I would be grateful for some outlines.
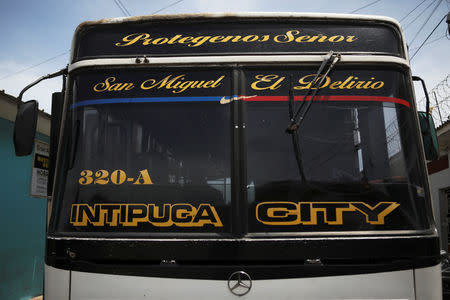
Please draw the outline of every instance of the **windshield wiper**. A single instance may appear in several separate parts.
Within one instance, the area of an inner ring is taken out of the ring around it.
[[[325,58],[319,68],[309,88],[306,92],[298,109],[294,113],[294,92],[292,76],[290,78],[289,101],[289,113],[290,123],[286,130],[286,132],[292,135],[292,140],[297,163],[302,182],[307,182],[303,170],[302,159],[299,144],[298,133],[297,131],[309,110],[320,87],[328,75],[335,65],[340,60],[341,54],[330,51]],[[305,109],[304,107],[306,99],[313,89],[311,97]]]

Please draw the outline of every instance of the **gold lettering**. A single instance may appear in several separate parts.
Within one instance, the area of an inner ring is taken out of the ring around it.
[[[365,82],[366,81],[358,81],[355,86],[356,89],[361,89],[365,88],[363,86]]]
[[[153,204],[149,204],[148,207],[148,218],[150,223],[155,226],[160,227],[168,227],[173,225],[173,223],[171,219],[171,205],[169,204],[164,204],[162,208]]]
[[[158,82],[157,83],[155,79],[149,79],[145,81],[141,84],[141,89],[146,90],[153,88],[157,86],[158,86],[158,89],[163,87],[167,86],[167,88],[171,88],[171,86],[170,85],[178,79],[183,78],[184,74],[173,78],[174,79],[169,80],[172,76],[173,75],[169,75],[164,78]],[[150,85],[146,85],[146,83],[150,83]]]
[[[259,37],[256,35],[247,35],[249,36],[245,36],[245,37],[241,39],[245,42],[253,42],[257,40],[258,40]]]
[[[347,84],[346,88],[349,89],[353,89],[356,83],[355,81],[351,81]],[[359,78],[357,77],[352,78],[355,80]]]
[[[173,75],[169,75],[162,79],[158,81],[154,79],[148,79],[141,83],[141,89],[148,90],[154,88],[160,89],[162,88],[171,89],[173,93],[182,93],[188,89],[197,88],[215,88],[221,85],[221,81],[225,78],[224,74],[215,80],[204,81],[206,80],[198,81],[185,81],[185,75],[184,74],[173,77]]]
[[[163,204],[161,207],[154,204],[119,204],[97,204],[90,206],[87,204],[73,204],[71,208],[70,223],[74,226],[107,226],[111,227],[124,226],[137,226],[141,223],[149,223],[154,226],[161,227],[177,226],[178,227],[202,227],[209,224],[215,227],[224,227],[214,206],[205,203],[201,204],[197,207],[187,203]]]
[[[147,38],[149,39],[144,39],[144,42],[143,40],[142,45],[146,46],[151,44],[152,40],[151,38]]]
[[[181,80],[184,80],[184,77],[182,77],[181,76],[180,81],[175,82],[175,83],[172,87],[172,83],[174,83],[174,81],[169,82],[169,84],[167,86],[168,89],[175,89],[179,88],[179,85],[181,85],[183,81]]]
[[[222,42],[221,40],[225,39],[224,38],[224,36],[216,36],[212,37],[209,41],[211,43]]]
[[[200,204],[200,205],[197,210],[196,214],[192,222],[193,222],[194,226],[198,226],[196,227],[202,226],[206,224],[211,224],[215,226],[213,227],[223,227],[223,225],[214,207],[208,204]]]
[[[184,43],[188,43],[192,41],[193,39],[193,37],[189,36],[181,38],[178,40],[178,43],[182,44]]]
[[[260,202],[256,207],[256,219],[261,223],[271,226],[275,226],[280,225],[284,226],[301,225],[318,225],[319,221],[318,214],[323,215],[323,224],[334,225],[345,225],[345,216],[352,214],[350,224],[355,224],[355,217],[359,217],[362,223],[381,225],[385,224],[385,217],[401,205],[395,202],[379,202],[375,207],[362,202],[269,202]]]
[[[269,89],[270,90],[274,90],[278,89],[281,85],[281,82],[286,78],[273,74],[269,74],[271,75],[256,75],[254,78],[259,79],[251,84],[252,89],[257,90],[265,90]],[[264,86],[258,86],[259,83],[271,83],[270,85]],[[275,82],[273,81],[276,80]]]
[[[232,42],[239,42],[239,41],[241,38],[241,36],[239,35],[236,36],[235,35],[231,41]]]
[[[344,36],[340,35],[335,35],[337,36],[333,36],[328,39],[331,42],[340,42],[344,40],[345,39]]]
[[[207,42],[210,37],[211,36],[201,36],[194,38],[188,46],[189,47],[197,47]]]
[[[259,42],[266,42],[269,38],[271,36],[267,35],[263,35],[265,36],[262,36],[260,40],[257,41]]]
[[[316,75],[314,74],[309,74],[311,75],[307,75],[299,79],[299,86],[296,86],[292,87],[296,90],[311,89],[317,89],[311,87],[312,84],[321,80],[322,76],[320,76],[317,78],[315,82],[313,82],[313,80]],[[327,76],[324,83],[319,87],[318,88],[320,89],[325,87],[329,84],[331,80],[329,76]]]
[[[135,227],[139,225],[138,223],[144,222],[148,222],[148,209],[146,205],[142,204],[134,204],[136,205],[131,205],[131,208],[127,210],[127,213],[126,222],[123,222],[122,225],[125,226]]]
[[[203,86],[205,88],[210,88],[211,86],[214,82],[214,80],[210,80],[210,81],[205,82]]]
[[[157,45],[158,45],[162,44],[167,43],[168,39],[169,38],[157,38],[153,40],[152,43],[152,44]]]
[[[319,37],[318,42],[325,42],[326,41],[328,37],[321,34],[319,34]]]
[[[98,83],[94,86],[93,90],[97,92],[110,91],[115,91],[130,90],[134,88],[134,84],[132,83],[113,83],[117,79],[114,77],[109,77],[103,82]]]
[[[362,88],[367,89],[370,87],[371,82],[372,83],[371,79],[372,80],[376,79],[373,77],[370,78],[371,80],[367,82],[364,86],[364,87]]]
[[[114,77],[109,77],[103,82],[98,83],[93,87],[94,91],[98,92],[102,92],[107,90],[110,86],[110,82],[113,82],[117,79]]]
[[[185,81],[183,82],[176,87],[180,89],[178,90],[174,90],[171,92],[176,93],[181,93],[183,92],[191,86],[194,82],[195,81]]]
[[[149,79],[142,82],[141,87],[141,89],[145,90],[150,89],[153,87],[156,81],[155,79]],[[149,83],[150,85],[151,86],[146,86],[146,83]]]
[[[344,89],[346,88],[346,84],[353,78],[353,76],[349,76],[346,80],[345,79],[339,87],[339,89]]]
[[[178,34],[171,37],[165,37],[151,38],[150,33],[135,33],[124,36],[120,42],[115,43],[115,46],[122,47],[130,46],[139,42],[143,45],[157,45],[168,44],[172,45],[177,43],[182,44],[186,44],[190,47],[198,47],[206,43],[223,43],[230,42],[234,43],[239,42],[265,42],[270,39],[270,35],[266,34],[261,36],[253,34],[243,36],[239,35],[219,36],[185,36]],[[300,30],[289,30],[286,33],[274,36],[273,41],[277,43],[289,43],[294,41],[299,43],[304,42],[328,42],[335,43],[344,41],[350,43],[358,39],[357,37],[353,36],[334,35],[330,37],[320,34],[312,36],[306,35],[295,37],[300,34]]]
[[[215,88],[219,86],[220,84],[221,86],[221,82],[222,80],[225,76],[223,75],[217,79],[211,86],[211,88]]]
[[[265,202],[259,203],[256,207],[256,219],[260,222],[267,225],[297,225],[301,223],[299,215],[299,206],[297,203],[289,202]]]
[[[142,184],[146,185],[153,184],[152,180],[151,179],[147,169],[143,169],[145,170],[141,170],[137,179],[133,184],[138,185]]]
[[[331,89],[337,89],[338,87],[342,82],[340,81],[336,81],[332,83],[329,85],[330,90]]]
[[[351,204],[351,206],[366,217],[366,222],[370,224],[384,224],[385,217],[400,205],[394,202],[379,202],[376,206],[371,206],[365,203],[361,202],[356,202]]]
[[[167,43],[168,44],[174,44],[176,40],[180,38],[182,35],[178,35],[180,34],[176,35],[170,39]]]
[[[300,36],[295,39],[295,42],[302,42],[306,40],[308,40],[309,42],[310,36],[306,36],[308,35],[304,36]]]
[[[382,81],[376,81],[378,82],[374,82],[370,87],[373,89],[379,89],[384,86],[384,82]]]
[[[308,42],[313,42],[320,37],[316,35],[317,36],[312,36],[311,38],[306,41]]]
[[[149,38],[151,36],[147,33],[134,33],[136,34],[131,34],[127,36],[126,36],[121,40],[126,43],[120,44],[122,43],[117,43],[114,45],[118,46],[123,47],[131,45],[135,43],[140,40],[145,40]]]
[[[378,89],[384,86],[384,82],[380,81],[372,82],[376,78],[370,77],[371,81],[358,80],[360,78],[353,76],[349,76],[343,81],[331,81],[331,78],[327,76],[324,82],[319,88],[320,89],[328,87],[330,89]],[[312,85],[314,84],[313,80],[316,75],[314,74],[306,75],[299,79],[299,85],[292,87],[296,90],[313,89],[317,89]],[[316,80],[316,83],[320,81],[321,77]]]
[[[194,82],[191,87],[192,88],[201,88],[205,87],[203,86],[205,83],[204,79],[203,81],[194,81]]]
[[[287,31],[286,34],[282,35],[278,35],[274,37],[274,41],[278,43],[285,43],[292,42],[294,39],[294,35],[296,35],[300,33],[298,30],[289,30],[291,31]]]
[[[227,42],[234,38],[234,36],[227,36],[223,38],[222,42]]]

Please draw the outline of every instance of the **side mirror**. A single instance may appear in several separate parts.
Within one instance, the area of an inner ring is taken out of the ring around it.
[[[435,160],[439,159],[439,149],[437,135],[435,128],[434,122],[432,117],[425,112],[418,112],[420,127],[422,135],[422,139],[424,147],[425,156],[427,160]]]
[[[35,100],[31,100],[20,104],[17,112],[14,129],[14,133],[13,138],[16,156],[25,156],[31,154],[33,150],[38,116],[38,102]]]

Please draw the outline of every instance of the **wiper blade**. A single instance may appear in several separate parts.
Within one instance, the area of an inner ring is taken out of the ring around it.
[[[288,132],[291,133],[293,146],[298,168],[302,182],[305,182],[306,180],[303,170],[303,166],[299,144],[298,135],[296,131],[292,131],[294,132]],[[294,100],[293,83],[292,74],[290,77],[289,102],[289,116],[291,120],[292,121],[294,117],[294,104],[295,106]]]
[[[304,174],[301,154],[297,129],[299,128],[306,115],[308,112],[321,85],[335,65],[340,60],[341,54],[330,51],[319,68],[312,82],[312,86],[307,90],[299,107],[294,114],[294,108],[295,104],[294,99],[294,92],[292,75],[290,78],[289,101],[289,117],[291,122],[286,130],[287,133],[291,134],[293,146],[299,172],[302,182],[306,182],[306,178]],[[305,104],[307,96],[310,94],[311,90],[315,90],[314,91],[308,104],[304,110],[302,110]],[[323,72],[327,65],[325,72]]]
[[[285,132],[291,133],[295,132],[299,127],[303,121],[310,108],[319,89],[330,72],[334,67],[341,57],[340,53],[335,53],[332,51],[330,51],[325,58],[318,70],[313,80],[310,88],[306,92],[299,107],[294,114],[293,109],[293,92],[292,79],[291,77],[290,98],[289,104],[290,108],[290,120],[291,122]],[[306,99],[313,89],[310,101],[309,100],[308,104],[305,109],[303,109]],[[323,73],[324,69],[328,64],[328,68]]]

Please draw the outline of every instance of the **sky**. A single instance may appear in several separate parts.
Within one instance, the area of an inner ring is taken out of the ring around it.
[[[125,17],[124,13],[117,4],[117,0],[44,0],[36,1],[14,0],[0,0],[0,90],[17,97],[22,88],[42,76],[60,70],[68,64],[70,47],[74,31],[80,22],[108,18]],[[410,51],[410,57],[450,9],[450,0],[359,0],[316,0],[312,1],[290,0],[176,0],[120,0],[131,15],[169,14],[213,12],[307,12],[334,13],[349,13],[361,7],[356,13],[361,14],[389,16],[401,22]],[[412,74],[424,78],[429,91],[450,73],[450,39],[445,19],[425,44],[411,61]],[[23,100],[35,99],[39,101],[40,108],[49,113],[51,109],[51,93],[61,90],[62,81],[60,77],[42,82],[25,93]],[[423,98],[423,93],[416,85],[417,99]],[[418,4],[421,4],[415,11],[411,12]]]

